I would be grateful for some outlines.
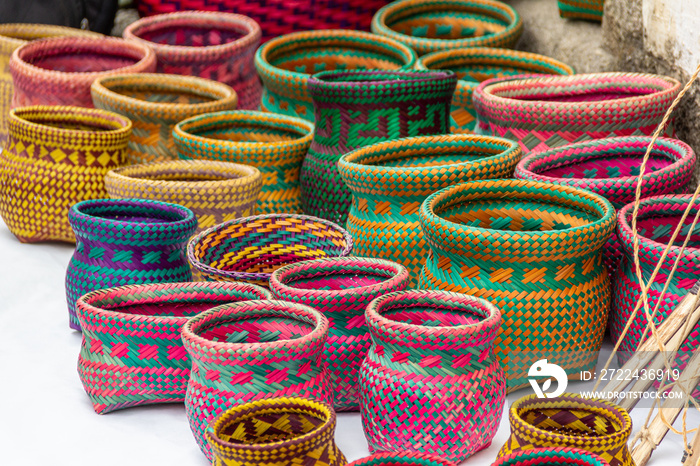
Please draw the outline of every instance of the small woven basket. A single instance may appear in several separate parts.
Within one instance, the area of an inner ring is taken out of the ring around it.
[[[476,125],[476,112],[474,108],[472,98],[474,90],[481,82],[491,78],[530,74],[572,75],[574,71],[569,65],[548,57],[532,53],[499,48],[485,47],[470,47],[440,51],[428,54],[419,58],[416,65],[417,69],[444,70],[452,70],[459,78],[452,101],[451,116],[451,133],[472,133]]]
[[[348,466],[398,466],[405,465],[428,466],[456,466],[455,464],[439,457],[423,453],[404,451],[402,452],[384,452],[375,454],[348,464]]]
[[[519,162],[515,172],[515,178],[567,185],[588,190],[607,198],[617,210],[634,200],[642,161],[652,138],[644,136],[608,138],[567,145],[544,152],[529,155]],[[696,157],[691,147],[676,139],[658,138],[652,150],[641,183],[641,197],[685,191],[687,184],[690,180],[696,163]],[[603,258],[612,278],[613,277],[623,253],[616,234],[614,232],[608,241]]]
[[[98,199],[79,202],[71,207],[68,218],[77,240],[76,248],[68,266],[66,274],[66,292],[71,328],[80,329],[76,313],[76,302],[80,297],[89,292],[121,285],[159,283],[191,282],[192,276],[185,254],[185,245],[196,229],[197,221],[192,211],[179,205],[147,200],[133,199],[114,200]]]
[[[219,12],[183,11],[143,18],[127,26],[124,32],[124,38],[149,46],[154,50],[157,58],[157,72],[162,73],[196,76],[224,83],[232,87],[238,95],[239,109],[255,109],[259,106],[262,87],[254,68],[253,59],[255,51],[260,44],[261,34],[260,26],[251,18],[238,14]]]
[[[184,345],[192,360],[192,368],[185,398],[186,415],[197,443],[211,461],[214,453],[206,441],[205,431],[215,418],[231,407],[262,399],[283,396],[294,396],[316,400],[332,405],[334,395],[330,385],[327,369],[322,357],[322,350],[328,335],[328,321],[321,313],[307,306],[280,301],[259,300],[228,304],[205,311],[192,318],[183,326],[182,337]]]
[[[369,348],[371,340],[364,316],[365,309],[372,300],[387,293],[406,289],[409,283],[409,274],[403,266],[390,261],[357,257],[340,257],[307,261],[285,266],[275,271],[270,278],[270,289],[277,299],[308,305],[321,312],[328,318],[330,324],[329,337],[323,353],[328,365],[335,398],[334,410],[338,411],[359,410],[358,370]]]
[[[12,78],[9,68],[9,61],[14,50],[32,40],[54,37],[71,36],[101,38],[101,34],[83,30],[52,25],[12,23],[8,24],[0,24],[0,149],[8,138],[7,117],[12,105],[13,85]]]
[[[12,108],[30,105],[71,105],[92,108],[93,104],[90,89],[93,82],[98,78],[120,74],[155,72],[156,60],[154,52],[147,46],[114,38],[93,38],[67,37],[32,41],[15,50],[10,60],[10,70],[13,77],[14,89]]]
[[[161,74],[134,74],[99,78],[92,84],[91,91],[93,102],[96,107],[116,112],[130,118],[133,124],[133,131],[127,155],[130,163],[141,163],[160,160],[168,160],[177,158],[172,135],[174,125],[185,119],[196,115],[226,110],[235,110],[237,103],[237,96],[233,89],[224,84],[200,78]]]
[[[216,281],[243,281],[257,284],[267,287],[272,272],[285,265],[310,259],[330,257],[344,257],[350,255],[353,243],[349,233],[337,225],[315,217],[285,214],[273,214],[242,218],[223,223],[202,232],[190,240],[187,249],[188,257],[193,268],[209,280]]]
[[[76,107],[46,106],[16,108],[8,114],[9,136],[7,144],[0,154],[0,214],[10,230],[21,242],[58,241],[74,242],[75,238],[68,221],[68,211],[72,205],[83,200],[107,197],[103,176],[110,170],[126,162],[125,154],[131,129],[131,122],[122,116],[102,110]]]
[[[610,466],[610,464],[601,457],[599,455],[575,448],[550,447],[546,448],[536,448],[528,450],[520,450],[501,457],[491,466],[532,466],[555,465],[590,466]]]
[[[648,74],[615,72],[566,76],[519,78],[508,77],[491,79],[480,84],[474,91],[473,102],[478,118],[476,132],[508,138],[519,142],[524,152],[539,152],[571,143],[614,136],[652,135],[681,88],[679,81],[668,77]],[[672,137],[674,133],[673,124],[668,124],[664,135]]]
[[[230,409],[218,417],[207,430],[207,437],[214,456],[213,466],[240,465],[272,466],[291,465],[316,466],[346,466],[347,460],[335,444],[336,415],[331,406],[321,402],[297,397],[278,397],[253,401]]]
[[[180,160],[122,167],[108,172],[105,178],[106,190],[111,198],[132,198],[149,199],[179,204],[192,210],[198,218],[198,232],[235,218],[246,217],[252,214],[260,191],[261,183],[260,173],[256,168],[232,163],[196,160]]]
[[[261,110],[295,116],[314,122],[314,110],[311,98],[307,90],[307,83],[311,75],[321,71],[365,69],[382,69],[386,70],[411,69],[415,66],[416,56],[414,51],[397,41],[365,32],[345,30],[322,30],[291,33],[269,41],[259,48],[255,57],[255,64],[264,87],[261,105]]]
[[[254,285],[234,283],[161,283],[155,284],[125,286],[94,291],[81,297],[76,304],[77,316],[84,333],[78,361],[78,372],[84,388],[98,414],[104,414],[116,410],[145,404],[183,402],[189,377],[191,363],[181,341],[180,330],[190,317],[218,305],[232,302],[271,298],[269,291]]]
[[[523,23],[518,13],[510,6],[497,0],[397,0],[379,10],[372,19],[372,32],[397,40],[415,50],[419,56],[436,51],[470,47],[498,47],[513,48],[523,32]]]
[[[262,187],[256,213],[265,214],[288,213],[301,213],[299,173],[313,136],[314,125],[304,120],[287,116],[268,113],[247,111],[234,111],[203,115],[188,119],[175,126],[173,135],[178,154],[181,158],[225,161],[254,166],[260,170],[262,178]]]
[[[499,452],[499,458],[517,451],[546,447],[567,447],[580,449],[598,455],[611,466],[635,466],[627,446],[627,441],[632,431],[632,422],[627,412],[613,403],[601,400],[583,398],[577,394],[565,393],[560,397],[548,399],[539,399],[536,394],[521,398],[512,403],[509,414],[511,436]]]
[[[558,0],[558,4],[560,16],[564,18],[568,18],[583,19],[601,22],[603,18],[604,10],[604,0]]]

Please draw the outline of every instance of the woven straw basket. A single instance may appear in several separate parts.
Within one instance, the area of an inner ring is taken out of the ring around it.
[[[181,340],[180,331],[188,318],[218,305],[232,302],[271,298],[270,292],[254,285],[234,283],[159,283],[155,284],[125,286],[94,291],[81,297],[76,304],[77,315],[83,332],[83,338],[78,363],[78,371],[83,385],[97,413],[103,414],[116,410],[140,405],[156,403],[184,402],[191,364]]]
[[[405,465],[428,466],[456,466],[455,464],[439,457],[423,453],[407,451],[402,451],[398,452],[386,452],[378,453],[362,459],[352,462],[347,466],[398,466]]]
[[[558,4],[560,16],[566,18],[584,19],[601,22],[602,21],[604,10],[604,0],[558,0]]]
[[[255,65],[264,85],[261,110],[282,114],[297,116],[310,121],[314,121],[314,108],[306,86],[310,76],[321,71],[365,69],[381,69],[386,70],[413,69],[416,59],[415,52],[397,41],[365,32],[344,30],[323,30],[291,33],[269,41],[259,48],[255,57]]]
[[[525,466],[558,465],[593,466],[610,466],[610,464],[601,457],[599,455],[575,448],[547,447],[516,451],[510,454],[500,457],[492,466]]]
[[[130,163],[141,163],[160,160],[168,160],[177,158],[172,135],[174,125],[185,119],[196,115],[226,110],[235,110],[237,103],[237,96],[232,88],[224,84],[200,78],[160,74],[133,74],[100,78],[92,84],[91,91],[93,102],[96,107],[116,112],[130,118],[133,124],[133,131],[129,145],[128,158]]]

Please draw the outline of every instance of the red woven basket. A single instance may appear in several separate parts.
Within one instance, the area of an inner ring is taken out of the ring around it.
[[[69,105],[93,108],[90,86],[97,78],[120,74],[154,72],[156,63],[154,52],[146,46],[116,38],[88,38],[66,37],[32,41],[14,51],[9,64],[14,83],[13,108],[34,105]]]

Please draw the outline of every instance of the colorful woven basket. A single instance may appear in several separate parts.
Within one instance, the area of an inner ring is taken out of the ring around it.
[[[493,342],[499,330],[501,316],[497,308],[485,300],[460,294],[434,290],[410,290],[387,294],[372,301],[366,311],[366,318],[372,338],[372,345],[360,369],[361,407],[362,422],[370,451],[410,450],[433,454],[459,463],[478,451],[489,446],[499,426],[505,402],[505,376],[493,352]]]
[[[156,59],[154,52],[146,46],[116,38],[98,38],[67,37],[38,40],[27,43],[13,52],[9,66],[13,78],[14,88],[12,108],[31,105],[69,105],[92,108],[93,104],[90,91],[91,84],[100,77],[122,74],[137,73],[146,73],[155,71]]]
[[[523,23],[518,13],[510,6],[497,0],[397,0],[379,10],[373,18],[371,27],[373,32],[396,40],[410,47],[420,55],[441,50],[469,47],[500,47],[513,48],[523,32]]]
[[[436,456],[415,452],[404,451],[402,452],[386,452],[378,453],[362,459],[352,462],[347,466],[380,466],[378,465],[389,466],[414,465],[419,466],[456,466],[455,464]]]
[[[358,370],[369,349],[371,340],[364,316],[365,309],[372,300],[387,293],[406,289],[409,282],[408,272],[403,266],[390,261],[357,257],[341,257],[314,260],[288,265],[275,271],[270,278],[270,289],[277,299],[308,305],[321,312],[328,318],[330,325],[329,338],[324,350],[324,358],[328,365],[335,396],[334,408],[338,411],[359,410]]]
[[[506,372],[509,390],[527,385],[527,372],[534,362],[544,358],[562,367],[570,377],[578,378],[581,370],[594,370],[604,335],[610,301],[609,278],[601,257],[602,249],[614,228],[614,208],[607,200],[586,190],[545,183],[517,180],[489,180],[470,182],[444,189],[428,197],[420,209],[420,225],[431,250],[420,276],[419,287],[461,292],[487,299],[503,312],[502,330],[496,341],[496,352]]]
[[[474,131],[476,124],[476,114],[472,100],[473,90],[483,81],[491,78],[527,74],[571,75],[575,72],[569,65],[545,56],[531,53],[506,49],[487,47],[472,47],[434,52],[419,58],[416,65],[417,69],[444,70],[450,70],[456,73],[459,78],[452,101],[451,116],[451,132],[456,133],[470,133]]]
[[[101,110],[75,107],[45,106],[17,108],[8,114],[9,136],[7,144],[0,154],[0,214],[10,230],[21,242],[34,242],[55,240],[73,242],[75,238],[68,222],[68,211],[72,205],[83,200],[107,197],[103,176],[110,170],[124,163],[127,144],[131,130],[131,122],[122,116]]]
[[[517,451],[546,447],[570,447],[586,451],[598,455],[611,466],[635,466],[626,444],[632,429],[632,422],[627,412],[615,404],[601,400],[584,398],[577,394],[565,393],[560,397],[548,399],[541,399],[534,395],[523,397],[511,404],[509,415],[511,436],[499,452],[499,458]]]
[[[651,142],[652,137],[620,137],[596,140],[563,146],[549,151],[533,154],[526,157],[516,167],[515,178],[561,184],[586,189],[607,198],[617,210],[634,199],[641,166],[644,155]],[[695,154],[687,144],[674,139],[658,138],[647,163],[641,186],[641,197],[685,191],[686,185],[690,181],[696,162]],[[616,234],[614,232],[606,245],[603,259],[612,277],[613,277],[623,253]]]
[[[213,452],[213,466],[281,466],[292,465],[315,466],[345,466],[347,462],[343,454],[336,445],[334,438],[336,423],[336,416],[331,406],[321,402],[297,397],[279,397],[253,401],[230,409],[218,417],[207,430],[207,436]]]
[[[198,232],[235,218],[246,217],[252,214],[260,191],[261,183],[260,173],[256,168],[232,163],[196,160],[178,160],[122,167],[108,172],[105,178],[106,190],[111,198],[132,198],[149,199],[174,203],[191,209],[198,218]]]
[[[93,102],[96,107],[116,112],[129,117],[134,125],[132,136],[129,145],[128,158],[131,163],[140,163],[177,158],[172,135],[174,125],[187,118],[200,114],[235,109],[237,104],[237,97],[233,89],[224,84],[200,78],[161,74],[134,74],[101,78],[93,82],[91,90]]]
[[[411,277],[411,286],[415,287],[420,271],[424,264],[428,249],[418,222],[418,212],[421,204],[426,197],[442,188],[458,183],[476,179],[510,177],[520,157],[521,152],[517,144],[503,139],[468,135],[446,135],[442,136],[415,137],[379,143],[356,150],[343,157],[338,164],[341,175],[354,197],[346,227],[354,239],[354,253],[361,256],[384,258],[397,261],[407,268]]]
[[[604,12],[604,0],[558,0],[558,4],[560,15],[561,17],[566,18],[585,19],[599,22],[602,21]]]
[[[275,37],[301,30],[340,29],[369,30],[373,14],[391,0],[344,0],[340,3],[336,0],[297,0],[293,1],[283,0],[136,0],[136,6],[141,16],[148,16],[156,14],[187,10],[201,10],[231,12],[236,12],[250,17],[260,24],[263,34],[263,42]]]
[[[314,122],[314,110],[310,95],[307,90],[307,83],[311,75],[321,71],[365,69],[383,69],[388,70],[413,69],[416,59],[415,52],[397,41],[365,32],[344,30],[325,30],[292,33],[276,38],[262,45],[256,53],[255,64],[264,86],[261,104],[261,110],[295,116]]]
[[[697,274],[700,267],[700,225],[696,225],[686,248],[681,251],[685,238],[700,207],[700,202],[696,200],[691,207],[692,195],[665,195],[652,197],[641,200],[637,220],[637,230],[639,234],[639,261],[643,279],[646,284],[650,279],[686,209],[690,211],[677,238],[662,263],[658,273],[648,292],[650,312],[661,302],[653,319],[657,327],[669,316],[697,281]],[[633,202],[619,210],[617,233],[624,253],[616,279],[613,283],[613,304],[611,314],[611,335],[614,340],[618,340],[640,297],[641,289],[635,273],[632,222],[634,206]],[[636,350],[646,332],[647,338],[652,334],[647,330],[647,319],[645,310],[642,305],[637,311],[630,328],[620,345],[622,359]],[[679,349],[676,363],[682,368],[700,344],[700,323],[697,323]],[[665,295],[660,296],[665,284],[680,255],[680,260]],[[693,395],[700,395],[700,390]]]
[[[157,57],[157,72],[162,73],[196,76],[224,83],[232,87],[238,95],[238,107],[244,109],[255,109],[259,106],[262,87],[254,69],[253,60],[255,51],[260,44],[261,34],[260,26],[252,19],[239,14],[216,12],[192,11],[183,11],[143,18],[127,26],[124,32],[124,38],[152,47]]]
[[[346,231],[337,225],[315,217],[285,214],[272,214],[235,219],[218,225],[200,233],[189,242],[187,249],[188,257],[192,267],[209,280],[216,281],[243,281],[258,284],[267,287],[272,272],[285,265],[310,259],[330,257],[344,257],[350,254],[353,244],[352,239]]]
[[[495,135],[518,141],[521,145],[524,153],[539,152],[570,143],[616,136],[651,135],[661,121],[671,103],[680,91],[680,83],[672,78],[648,74],[616,72],[567,76],[539,77],[514,79],[510,77],[492,79],[482,83],[474,90],[473,101],[478,118],[476,133]],[[673,137],[673,124],[668,124],[664,134]]]
[[[307,306],[280,301],[260,300],[223,305],[199,314],[188,321],[182,329],[183,343],[193,362],[185,400],[186,414],[197,443],[211,461],[213,454],[211,447],[206,443],[205,430],[215,418],[231,407],[260,399],[282,396],[297,396],[333,404],[333,395],[326,366],[322,358],[322,350],[328,335],[328,321],[321,313]]]
[[[76,300],[88,292],[121,285],[156,283],[183,282],[191,280],[192,275],[185,256],[185,244],[196,228],[197,222],[193,212],[183,206],[154,201],[134,199],[114,200],[99,199],[80,202],[71,207],[68,217],[77,241],[76,248],[68,266],[66,277],[66,292],[71,328],[80,329],[76,313]]]
[[[501,457],[491,466],[555,466],[559,465],[582,466],[610,466],[610,464],[598,455],[580,449],[574,448],[548,447],[550,448],[536,448],[528,450],[519,450],[507,455]]]
[[[180,331],[188,318],[218,305],[232,302],[271,298],[270,292],[254,285],[233,283],[160,283],[156,284],[122,286],[91,292],[78,299],[76,306],[77,316],[83,331],[83,338],[78,361],[78,371],[85,390],[90,398],[97,413],[104,414],[116,410],[145,404],[179,402],[184,402],[191,364],[181,340]]]
[[[180,158],[216,160],[239,163],[257,167],[262,175],[263,184],[257,208],[257,213],[265,214],[286,213],[301,213],[299,174],[302,162],[312,140],[314,125],[304,120],[287,116],[253,111],[233,111],[199,116],[188,119],[176,125],[173,135]]]
[[[81,36],[97,38],[104,37],[100,34],[84,30],[51,25],[33,24],[14,24],[0,24],[0,149],[8,138],[7,117],[12,105],[13,85],[12,78],[9,68],[10,57],[15,50],[29,41],[43,38],[69,36]]]
[[[456,82],[456,75],[450,71],[333,71],[318,73],[308,80],[308,91],[314,102],[316,130],[308,153],[303,163],[300,176],[302,209],[305,214],[312,215],[345,225],[352,198],[350,191],[340,177],[337,166],[339,159],[351,150],[378,142],[411,136],[423,136],[449,133],[449,109]]]

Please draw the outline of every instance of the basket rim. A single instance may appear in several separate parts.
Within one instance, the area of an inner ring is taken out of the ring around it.
[[[579,448],[571,447],[556,447],[551,446],[547,447],[538,447],[533,449],[523,450],[517,450],[498,458],[492,466],[534,466],[540,463],[537,461],[544,455],[552,455],[545,458],[557,460],[562,459],[569,459],[569,455],[579,455],[590,466],[609,466],[609,463],[597,454]],[[533,463],[510,462],[514,460],[517,461],[522,461],[535,460]],[[594,460],[596,463],[587,462]],[[585,466],[582,462],[580,466]]]
[[[71,138],[77,135],[84,137],[94,134],[128,138],[132,130],[132,123],[130,119],[117,113],[103,109],[68,106],[38,105],[17,107],[10,110],[7,117],[8,127],[12,123],[50,136]],[[25,112],[29,113],[34,112],[38,112],[58,115],[66,114],[71,116],[72,121],[85,121],[92,116],[99,117],[113,121],[121,126],[113,129],[96,131],[90,130],[62,128],[34,122],[21,116]]]
[[[387,460],[408,459],[407,465],[414,464],[424,466],[456,466],[455,463],[434,455],[425,453],[409,451],[396,451],[394,452],[386,452],[376,453],[348,464],[348,466],[366,466],[390,464]],[[421,463],[415,463],[410,460],[417,460]]]
[[[125,199],[92,199],[79,202],[70,207],[69,218],[76,221],[84,221],[89,220],[93,223],[123,227],[137,228],[141,230],[150,230],[157,231],[165,227],[169,229],[186,229],[190,228],[194,231],[197,224],[197,220],[195,215],[191,209],[177,204],[147,199],[129,198]],[[167,209],[176,212],[180,215],[180,219],[161,223],[149,223],[118,220],[106,218],[85,213],[81,210],[94,205],[97,206],[110,206],[108,205],[121,206],[130,205],[136,207],[148,207],[153,209],[162,210]]]
[[[373,89],[385,87],[390,87],[396,84],[416,85],[417,86],[446,81],[457,75],[452,70],[415,70],[337,70],[323,71],[310,76],[307,86],[321,86],[325,89],[329,88],[335,91],[345,88],[363,91],[366,84]],[[371,80],[363,81],[353,81],[333,80],[333,78],[344,78],[349,76],[366,77],[371,78],[378,77],[380,78],[386,74],[386,79]]]
[[[51,25],[35,23],[5,23],[0,25],[0,40],[9,40],[16,44],[16,46],[20,46],[32,40],[36,40],[41,38],[74,36],[75,37],[87,37],[100,38],[105,37],[103,34],[92,31],[56,25]],[[19,31],[28,35],[35,33],[37,37],[30,39],[25,39],[9,35],[17,31]]]

